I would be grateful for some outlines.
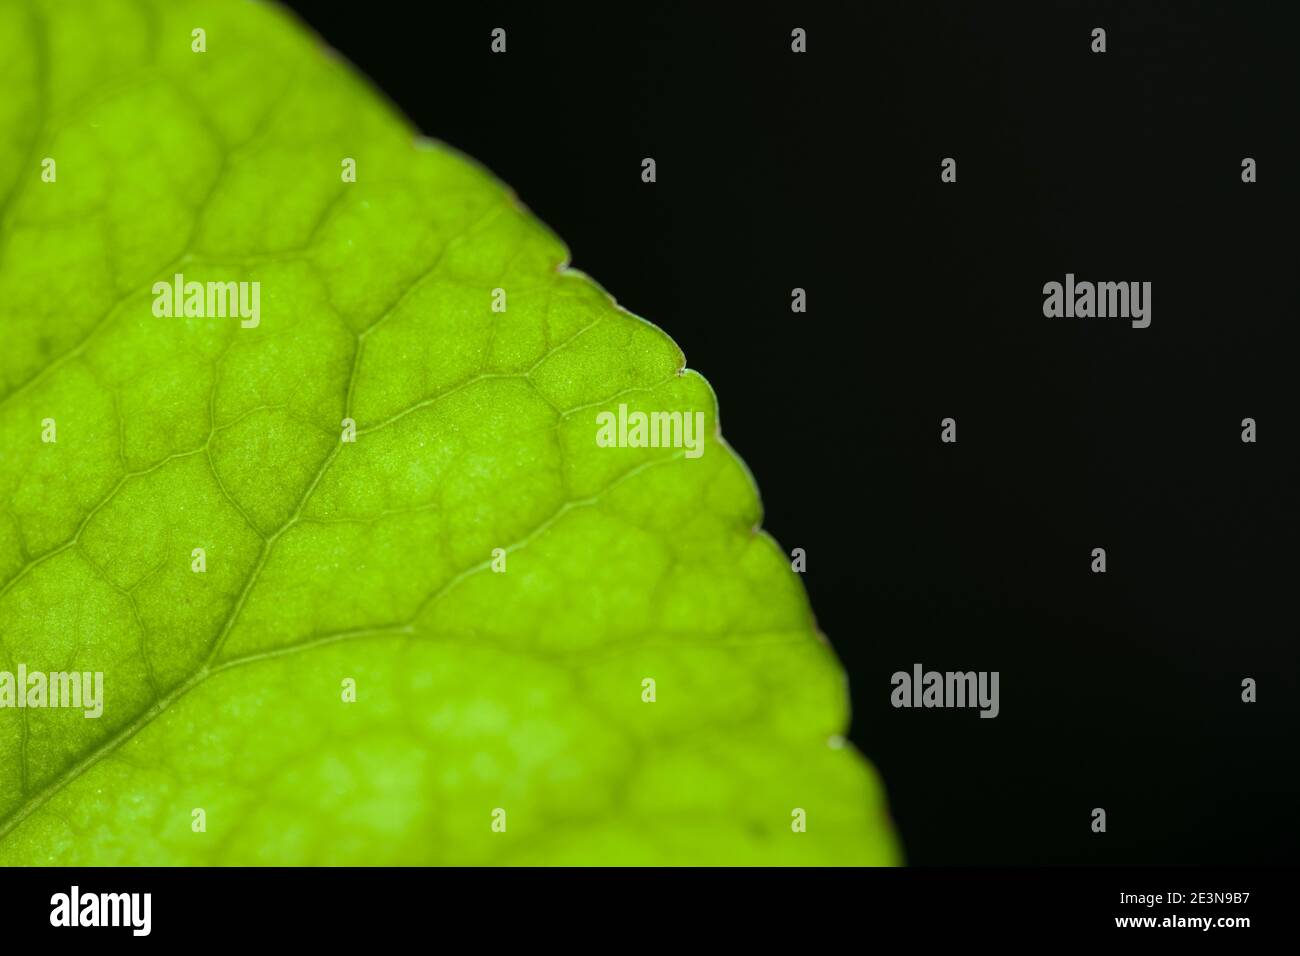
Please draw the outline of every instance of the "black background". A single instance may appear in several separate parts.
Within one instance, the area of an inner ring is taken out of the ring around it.
[[[1294,23],[1279,19],[1286,5],[1145,4],[789,5],[620,4],[581,10],[538,4],[301,3],[292,5],[427,133],[482,161],[569,244],[573,260],[630,310],[662,326],[719,392],[724,433],[760,483],[768,529],[785,548],[806,548],[812,606],[849,673],[854,713],[851,737],[882,772],[910,863],[1290,863],[1297,854],[1297,483],[1295,369],[1298,80]],[[981,721],[974,711],[892,709],[890,675],[919,661],[928,669],[1001,671],[1001,716]],[[1042,285],[1069,272],[1089,281],[1152,281],[1152,324],[1042,316]],[[958,444],[939,443],[940,419],[957,419]],[[1241,418],[1258,420],[1258,444],[1240,442]],[[957,159],[958,183],[940,183],[941,158]],[[791,288],[807,289],[808,313],[790,313]],[[1107,548],[1108,573],[1090,573],[1092,548]],[[490,53],[490,30],[507,29],[508,53]],[[1091,808],[1107,809],[1108,833],[1091,833]],[[789,51],[794,26],[808,30],[808,53]],[[1256,158],[1259,182],[1241,183],[1241,159]],[[1242,678],[1258,680],[1258,703],[1240,701]],[[1108,52],[1090,53],[1092,28],[1106,28]],[[641,182],[641,158],[656,158],[658,182]]]

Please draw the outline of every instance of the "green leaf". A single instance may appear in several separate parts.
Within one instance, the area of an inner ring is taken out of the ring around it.
[[[761,507],[750,475],[718,435],[715,396],[663,331],[625,312],[568,262],[565,247],[485,171],[445,146],[421,137],[349,67],[280,10],[255,3],[0,2],[0,577],[0,670],[103,674],[103,715],[55,706],[0,709],[0,862],[9,864],[892,863],[898,854],[877,776],[841,735],[848,721],[844,675],[817,629],[790,559],[758,528]],[[703,413],[702,455],[679,447],[598,447],[597,414],[628,410]],[[259,282],[259,319],[153,314],[177,272],[188,282]],[[344,419],[356,420],[355,442],[342,441]],[[493,311],[494,289],[506,290],[506,311]]]

